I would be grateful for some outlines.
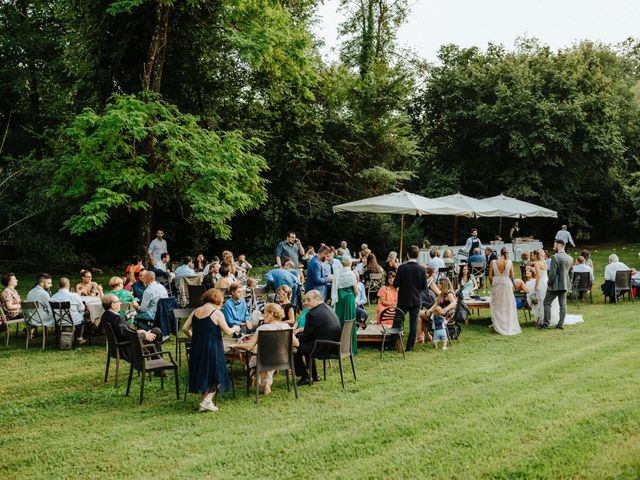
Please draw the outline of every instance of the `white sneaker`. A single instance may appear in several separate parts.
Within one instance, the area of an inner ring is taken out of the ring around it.
[[[447,349],[447,347],[442,347],[442,351],[446,351]]]
[[[199,404],[199,412],[211,411],[214,412],[218,411],[218,407],[215,405],[210,401],[204,401]]]

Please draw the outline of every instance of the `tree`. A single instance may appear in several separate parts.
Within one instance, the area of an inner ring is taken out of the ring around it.
[[[120,208],[148,212],[150,205],[147,200],[146,191],[167,197],[171,202],[187,204],[187,220],[201,222],[209,226],[214,233],[224,238],[230,235],[228,222],[236,211],[243,212],[255,207],[265,200],[264,180],[259,175],[267,167],[263,158],[253,153],[258,142],[245,139],[237,132],[230,132],[220,135],[199,126],[196,117],[180,113],[176,107],[148,94],[142,97],[131,95],[116,95],[101,114],[89,108],[78,115],[59,142],[58,166],[49,194],[53,199],[61,197],[72,201],[80,208],[70,207],[71,216],[63,225],[73,234],[79,235],[105,226],[113,210]],[[150,165],[149,149],[144,148],[152,138],[155,165]]]

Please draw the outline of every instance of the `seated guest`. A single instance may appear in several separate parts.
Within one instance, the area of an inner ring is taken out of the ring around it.
[[[451,267],[449,266],[455,265],[455,261],[453,251],[450,249],[445,249],[444,253],[443,254],[443,261],[446,267]]]
[[[467,262],[470,266],[471,263],[475,263],[484,264],[485,262],[485,257],[482,256],[481,251],[479,248],[475,248],[471,255],[468,257]]]
[[[310,290],[305,294],[304,301],[304,306],[308,310],[305,321],[304,329],[299,337],[299,347],[294,356],[295,368],[295,374],[301,377],[299,384],[304,385],[310,383],[308,372],[308,368],[310,365],[310,354],[314,346],[315,340],[326,340],[339,342],[341,337],[341,329],[338,317],[332,309],[324,303],[324,296],[316,290]],[[311,366],[313,381],[318,380],[315,362]],[[325,349],[320,349],[318,353],[322,353]]]
[[[209,269],[207,273],[203,276],[203,286],[205,290],[210,290],[208,289],[214,288],[217,282],[221,278],[220,271],[221,266],[219,262],[216,262],[209,265]]]
[[[365,329],[367,325],[368,315],[364,307],[367,303],[367,299],[365,289],[363,282],[358,282],[357,286],[358,290],[358,294],[356,297],[356,325],[361,328]]]
[[[81,337],[84,329],[84,314],[86,307],[79,294],[70,292],[70,282],[68,278],[62,277],[59,281],[59,288],[58,292],[50,297],[50,302],[70,302],[70,312],[74,327],[74,335],[78,344],[83,344],[87,342]]]
[[[617,271],[624,271],[631,270],[624,263],[619,261],[619,257],[615,254],[611,254],[609,257],[609,264],[605,268],[604,274],[605,280],[604,284],[601,287],[603,294],[610,297],[610,303],[616,303],[617,299],[615,295],[615,279]]]
[[[19,294],[16,289],[18,281],[14,273],[10,272],[2,276],[2,284],[5,288],[0,295],[0,301],[5,314],[9,320],[20,318],[22,316],[21,303],[21,299]],[[5,329],[0,328],[0,332]]]
[[[384,272],[384,269],[378,264],[376,256],[374,253],[369,253],[366,260],[366,264],[363,271],[364,274],[368,274],[372,273],[376,274]]]
[[[592,268],[586,264],[586,258],[581,255],[577,257],[576,264],[573,268],[573,272],[589,272],[590,274],[591,281],[595,280],[594,279],[594,274]]]
[[[225,250],[222,254],[222,264],[226,264],[229,266],[230,270],[230,275],[231,275],[235,278],[239,269],[239,267],[236,267],[234,259],[233,254],[231,251]]]
[[[106,294],[100,300],[105,311],[101,318],[101,324],[103,329],[110,325],[118,342],[128,342],[127,332],[132,330],[126,321],[120,316],[119,311],[121,308],[121,300],[115,294]],[[141,329],[137,330],[138,337],[146,344],[154,343],[157,351],[161,351],[161,345],[162,333],[159,328],[155,327],[148,331]],[[119,347],[121,356],[126,362],[131,362],[131,346],[128,344]]]
[[[185,256],[181,265],[175,269],[175,281],[177,285],[180,285],[180,280],[185,277],[189,277],[197,275],[193,268],[194,266],[192,257],[188,256]]]
[[[91,271],[87,270],[81,270],[82,281],[75,286],[75,292],[81,296],[100,296],[103,294],[103,290],[101,286],[97,283],[92,281],[92,275]]]
[[[287,321],[283,310],[279,304],[271,303],[266,305],[264,312],[264,323],[257,328],[254,334],[249,342],[237,344],[237,348],[257,352],[258,340],[260,332],[269,331],[290,330],[291,326]],[[272,370],[260,372],[260,384],[262,385],[264,394],[267,395],[271,393],[271,387],[273,380],[273,374],[277,371]],[[297,337],[293,335],[292,345],[295,349],[300,345]],[[256,357],[252,355],[249,366],[251,368],[256,367]],[[284,285],[283,288],[289,288]]]
[[[352,256],[350,250],[349,250],[347,241],[343,240],[343,242],[342,240],[340,246],[343,250],[343,255],[346,256],[350,257]]]
[[[40,318],[45,326],[49,327],[53,326],[54,322],[49,303],[50,299],[50,291],[52,283],[51,276],[45,273],[40,273],[36,282],[39,282],[28,292],[25,302],[39,302],[39,306],[38,311]]]
[[[130,292],[132,292],[132,287],[134,283],[136,280],[133,272],[131,270],[130,272],[126,272],[123,278],[124,289]]]
[[[170,263],[170,255],[166,252],[161,254],[160,260],[152,270],[156,274],[156,278],[164,278],[169,281],[173,281],[175,277],[175,273],[171,272]]]
[[[122,303],[131,303],[135,301],[133,294],[125,289],[124,290],[123,282],[122,278],[115,276],[109,280],[110,291],[106,293],[112,294],[116,296],[120,299]]]
[[[235,264],[236,267],[242,269],[247,273],[253,268],[251,264],[246,260],[246,255],[242,254],[240,254],[237,261]]]
[[[595,270],[595,267],[593,262],[590,256],[590,252],[585,249],[581,251],[580,256],[582,256],[585,260],[585,262],[586,266],[590,267],[592,272],[596,271]],[[577,259],[576,261],[576,266],[577,264]]]
[[[166,289],[161,284],[156,281],[155,274],[151,271],[146,270],[141,275],[142,282],[145,286],[145,288],[140,305],[135,307],[138,312],[135,318],[135,322],[144,328],[145,326],[150,328],[154,324],[158,303],[161,298],[167,298],[168,294]]]
[[[445,263],[440,256],[439,250],[438,250],[434,248],[430,250],[430,259],[428,262],[428,266],[432,267],[437,273],[441,268],[445,268],[446,267]]]
[[[250,322],[250,315],[247,304],[244,297],[244,288],[238,283],[234,283],[229,286],[229,292],[231,296],[224,304],[223,310],[224,316],[228,326],[231,328],[235,326],[246,327],[250,330],[253,328]]]
[[[222,263],[219,271],[220,277],[217,281],[214,287],[218,289],[225,289],[229,288],[232,283],[235,283],[235,278],[230,272],[230,267],[227,263]]]
[[[390,307],[396,307],[398,300],[398,290],[394,285],[396,274],[397,273],[392,271],[387,274],[387,284],[379,289],[377,294],[378,298],[377,309],[377,324],[383,323],[382,322],[380,315],[383,310]],[[385,322],[385,325],[390,327],[393,323],[393,318]]]
[[[214,256],[211,260],[211,262],[205,266],[202,273],[205,275],[207,275],[208,274],[211,267],[214,263],[220,264],[220,260],[218,256]]]
[[[463,264],[460,268],[460,273],[458,279],[458,285],[462,292],[463,298],[467,299],[471,297],[478,288],[478,284],[474,276],[471,273],[469,264]]]
[[[284,317],[282,321],[287,323],[292,326],[294,325],[295,321],[295,309],[292,303],[292,289],[286,285],[282,285],[276,292],[276,296],[278,304],[282,307],[284,313]]]
[[[388,256],[387,260],[384,267],[384,271],[387,273],[391,271],[396,272],[397,272],[398,267],[399,265],[398,256],[397,252],[393,251],[391,251]]]
[[[203,253],[201,251],[196,257],[193,268],[196,272],[203,272],[203,271],[207,264],[206,260]]]
[[[529,264],[530,260],[530,253],[527,251],[523,252],[522,251],[520,261],[521,265],[527,266]]]
[[[142,299],[146,286],[143,282],[142,279],[142,274],[144,271],[136,277],[135,278],[135,282],[131,285],[131,290],[135,298],[139,301]]]
[[[370,248],[369,250],[367,244],[363,243],[361,246],[361,249],[358,254],[358,262],[361,263],[366,264],[368,256],[371,252]]]
[[[145,269],[143,264],[142,261],[139,256],[133,256],[130,262],[127,266],[125,270],[125,274],[131,272],[137,277],[138,275],[139,277],[140,272]]]

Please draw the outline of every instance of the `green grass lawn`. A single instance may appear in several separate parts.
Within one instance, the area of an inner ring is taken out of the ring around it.
[[[568,311],[584,315],[586,323],[559,330],[540,331],[524,324],[522,336],[502,337],[487,330],[488,318],[475,319],[462,333],[461,341],[445,353],[420,346],[404,360],[400,354],[387,351],[381,361],[378,349],[362,347],[356,359],[358,382],[347,375],[346,390],[342,390],[335,364],[326,381],[300,388],[300,400],[287,393],[283,375],[275,376],[273,394],[256,405],[253,396],[247,397],[238,378],[238,397],[222,396],[217,413],[197,414],[197,396],[190,396],[186,403],[174,399],[170,381],[163,393],[157,380],[147,385],[144,405],[138,406],[139,381],[135,376],[131,398],[124,397],[125,385],[114,390],[112,381],[103,384],[105,350],[103,344],[66,351],[33,347],[26,352],[22,333],[8,348],[0,347],[0,452],[0,478],[59,477],[120,478],[124,477],[296,478],[640,478],[640,302],[604,305],[597,287],[593,305],[570,306]],[[615,247],[623,262],[637,266],[639,246]],[[599,286],[609,249],[594,249]]]

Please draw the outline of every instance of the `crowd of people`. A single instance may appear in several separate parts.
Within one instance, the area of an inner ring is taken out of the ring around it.
[[[450,326],[456,323],[464,302],[478,297],[482,282],[490,281],[492,329],[501,335],[513,335],[522,332],[518,320],[516,295],[523,294],[540,329],[555,325],[560,329],[573,320],[566,315],[566,294],[571,285],[570,272],[588,272],[592,281],[595,267],[588,251],[584,249],[575,261],[565,251],[566,242],[576,246],[564,225],[554,240],[555,255],[551,257],[543,249],[524,254],[520,258],[523,279],[516,279],[509,249],[503,247],[498,254],[489,246],[483,246],[476,229],[472,230],[461,255],[446,248],[442,255],[435,248],[430,251],[427,266],[417,263],[421,248],[412,244],[403,263],[397,252],[391,251],[382,265],[365,243],[353,254],[345,240],[337,248],[324,244],[306,249],[293,230],[276,247],[273,266],[261,279],[251,278],[252,266],[242,254],[235,260],[231,250],[207,260],[203,253],[185,257],[174,269],[163,230],[158,230],[147,250],[147,258],[134,257],[127,265],[122,275],[112,277],[105,288],[94,281],[92,270],[82,270],[74,289],[69,278],[59,278],[57,293],[51,294],[52,277],[43,272],[25,298],[27,302],[37,302],[42,328],[55,327],[50,302],[69,302],[76,343],[84,344],[83,331],[95,327],[87,318],[86,297],[99,297],[104,311],[100,324],[110,325],[117,339],[126,341],[128,332],[135,330],[142,342],[155,344],[159,351],[168,337],[158,328],[156,317],[159,301],[177,292],[183,279],[201,275],[204,292],[200,305],[188,318],[182,330],[191,338],[189,391],[201,394],[200,411],[212,411],[217,408],[211,400],[215,391],[224,391],[229,385],[221,334],[242,338],[237,348],[256,351],[260,331],[294,329],[295,371],[302,385],[316,380],[317,373],[309,358],[315,340],[339,341],[345,320],[354,320],[352,352],[357,355],[357,328],[367,328],[368,314],[364,307],[374,294],[377,298],[376,323],[383,323],[382,312],[392,307],[408,315],[409,329],[405,351],[412,351],[417,343],[431,342],[445,350],[450,339]],[[2,276],[3,290],[0,297],[6,319],[22,317],[22,301],[17,291],[18,280],[12,272]],[[617,272],[629,269],[613,253],[605,270],[604,293],[610,293]],[[273,298],[260,298],[249,306],[247,300],[259,284],[273,291]],[[273,372],[262,372],[259,380],[265,394],[270,394]],[[404,320],[397,314],[386,326],[397,326]],[[131,357],[127,350],[122,358]]]

